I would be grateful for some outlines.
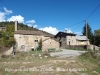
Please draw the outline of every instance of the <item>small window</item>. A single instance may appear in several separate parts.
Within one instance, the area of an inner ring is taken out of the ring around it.
[[[38,40],[33,41],[36,42],[38,42]]]

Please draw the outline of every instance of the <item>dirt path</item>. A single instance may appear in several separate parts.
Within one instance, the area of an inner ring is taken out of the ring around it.
[[[62,51],[60,52],[50,53],[51,56],[57,56],[61,58],[71,57],[75,57],[81,55],[81,54],[87,52],[85,51],[74,50],[70,50],[62,49]]]

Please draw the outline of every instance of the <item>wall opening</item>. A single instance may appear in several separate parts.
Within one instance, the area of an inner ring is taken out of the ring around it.
[[[21,45],[20,51],[25,51],[25,45]]]
[[[59,42],[61,48],[62,45],[62,42]]]
[[[70,46],[70,42],[69,40],[69,44]]]

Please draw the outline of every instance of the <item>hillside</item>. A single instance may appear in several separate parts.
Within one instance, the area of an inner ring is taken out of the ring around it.
[[[18,23],[18,30],[30,30],[41,31],[41,30],[38,29],[33,27],[34,26],[31,27],[22,23]],[[0,27],[3,27],[12,26],[14,30],[14,25],[15,23],[11,21],[12,22],[0,22]],[[44,31],[41,32],[43,32],[49,35],[54,36],[54,35]]]

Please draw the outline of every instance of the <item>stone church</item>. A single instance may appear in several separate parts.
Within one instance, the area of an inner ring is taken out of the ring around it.
[[[54,38],[54,37],[41,31],[37,31],[27,30],[17,30],[17,21],[15,21],[15,28],[14,37],[16,41],[16,49],[19,51],[28,51],[34,49],[34,50],[38,47],[38,43],[40,40],[41,38],[42,40],[42,51],[47,51],[49,47],[50,48],[56,48],[54,49],[59,50],[59,42],[55,39]]]

